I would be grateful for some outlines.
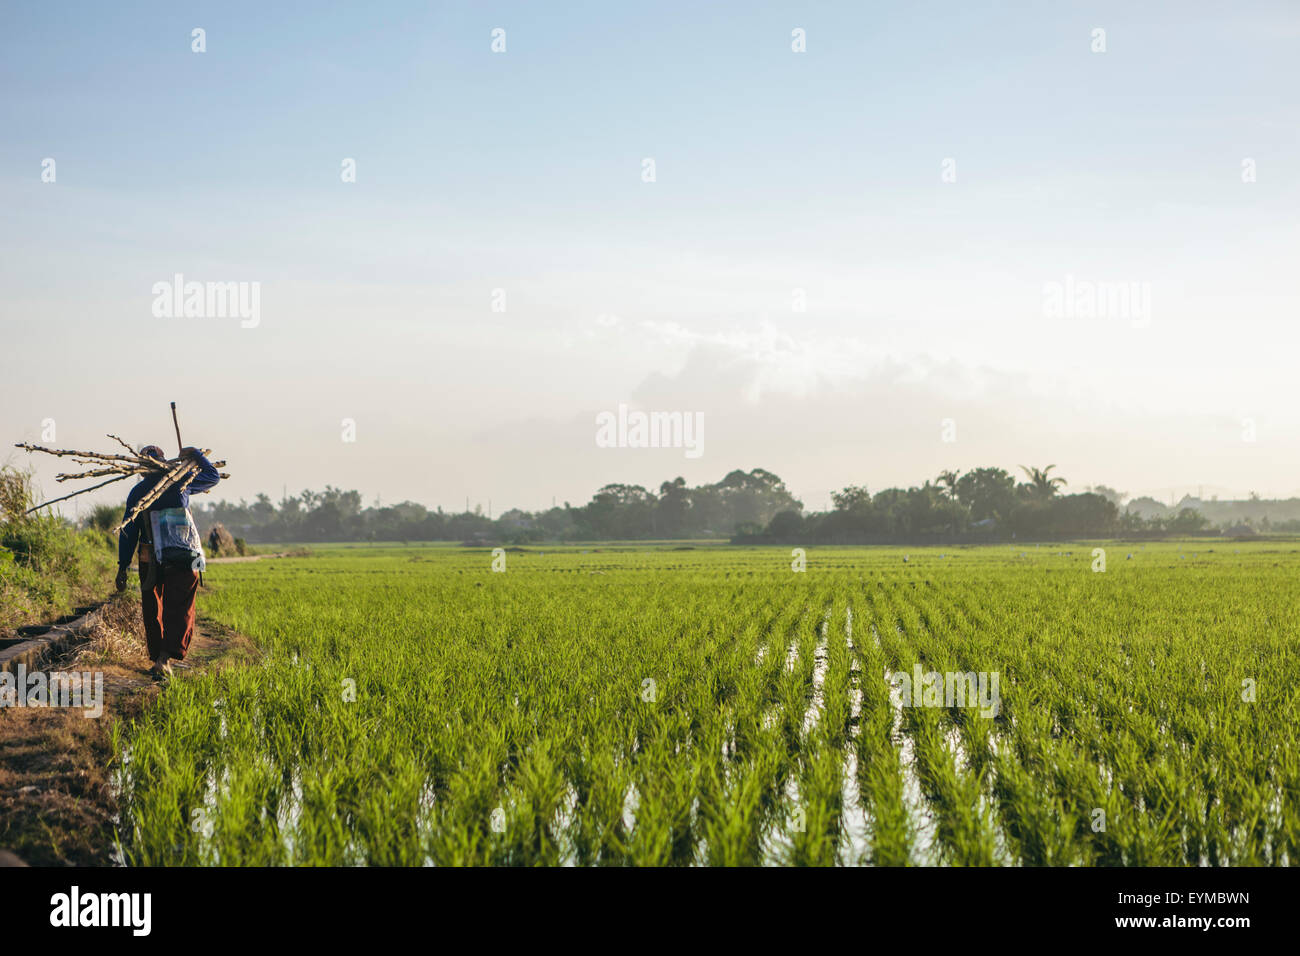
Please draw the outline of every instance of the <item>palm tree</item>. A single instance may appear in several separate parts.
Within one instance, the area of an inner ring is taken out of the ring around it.
[[[1044,500],[1049,499],[1057,493],[1058,486],[1063,486],[1069,483],[1062,476],[1050,477],[1049,473],[1056,466],[1052,464],[1040,469],[1035,467],[1019,466],[1029,478],[1029,486],[1034,497]]]
[[[938,475],[937,480],[937,484],[944,489],[944,492],[949,499],[956,499],[956,486],[960,472],[949,470],[945,470]]]

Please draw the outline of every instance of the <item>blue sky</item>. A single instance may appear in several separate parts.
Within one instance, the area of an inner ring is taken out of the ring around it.
[[[331,484],[457,508],[466,498],[532,507],[584,498],[605,481],[713,480],[734,467],[769,467],[815,507],[840,485],[916,483],[944,468],[1056,462],[1075,487],[1099,481],[1136,493],[1205,484],[1226,493],[1297,491],[1295,375],[1300,10],[1292,4],[772,3],[666,4],[50,4],[8,8],[0,21],[0,309],[6,352],[0,359],[0,431],[16,440],[37,438],[45,418],[58,422],[60,444],[98,445],[108,429],[145,441],[165,436],[167,400],[177,399],[193,436],[231,459],[230,495]],[[706,453],[594,447],[594,415],[623,403],[702,412],[709,423]],[[200,281],[259,281],[261,321],[154,318],[150,286],[178,273]],[[1150,322],[1045,317],[1042,290],[1065,279],[1149,286]],[[957,442],[939,442],[941,419],[957,421]],[[342,159],[356,159],[357,182],[340,182]],[[206,53],[190,52],[192,28],[206,30]],[[791,52],[793,28],[807,30],[807,53]],[[340,441],[341,419],[356,420],[357,442]],[[57,182],[41,182],[43,158],[57,160]],[[507,291],[506,313],[490,311],[492,289]],[[495,27],[506,29],[507,52],[490,52]],[[641,182],[642,158],[655,159],[656,182]],[[1095,27],[1106,31],[1106,52],[1090,51]],[[944,159],[956,160],[956,182],[940,180]],[[1256,162],[1257,182],[1241,182],[1244,159]],[[793,289],[806,295],[807,311],[791,310]]]

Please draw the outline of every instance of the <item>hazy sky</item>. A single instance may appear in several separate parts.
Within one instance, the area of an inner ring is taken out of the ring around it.
[[[221,3],[8,4],[0,18],[0,438],[37,441],[52,418],[59,445],[108,449],[105,431],[173,447],[167,401],[178,401],[185,441],[213,447],[234,474],[218,498],[332,485],[450,508],[583,502],[604,482],[713,481],[734,467],[775,470],[810,507],[825,507],[830,488],[918,483],[945,468],[1056,463],[1074,490],[1099,481],[1131,493],[1300,494],[1300,403],[1297,398],[1300,129],[1300,6],[1292,3]],[[620,406],[704,415],[703,451],[596,447],[595,417]],[[187,281],[260,283],[257,326],[233,316],[155,317],[153,286],[181,273]],[[1130,311],[1089,316],[1083,295],[1132,291]],[[192,29],[204,29],[206,52],[192,52]],[[492,53],[493,29],[505,30],[506,52]],[[806,31],[806,53],[792,51],[794,29]]]

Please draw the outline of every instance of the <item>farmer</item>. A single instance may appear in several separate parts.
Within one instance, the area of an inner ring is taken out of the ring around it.
[[[138,551],[143,620],[153,675],[161,678],[172,673],[171,659],[184,660],[193,634],[199,575],[205,566],[201,539],[189,510],[189,495],[207,491],[218,483],[220,476],[213,464],[195,447],[185,447],[180,457],[196,460],[200,467],[187,487],[171,486],[146,510],[121,529],[118,546],[119,568],[115,582],[118,592],[125,590],[131,554]],[[126,502],[127,514],[158,482],[160,475],[147,475],[131,489]],[[151,444],[140,450],[141,454],[165,463],[165,455],[159,447]]]

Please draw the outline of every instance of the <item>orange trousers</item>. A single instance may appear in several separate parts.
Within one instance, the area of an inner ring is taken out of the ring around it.
[[[198,574],[186,565],[159,567],[152,589],[145,584],[150,565],[142,562],[139,566],[142,595],[142,613],[149,657],[155,661],[165,649],[169,658],[184,660],[193,635],[195,620],[195,604],[198,587]]]

